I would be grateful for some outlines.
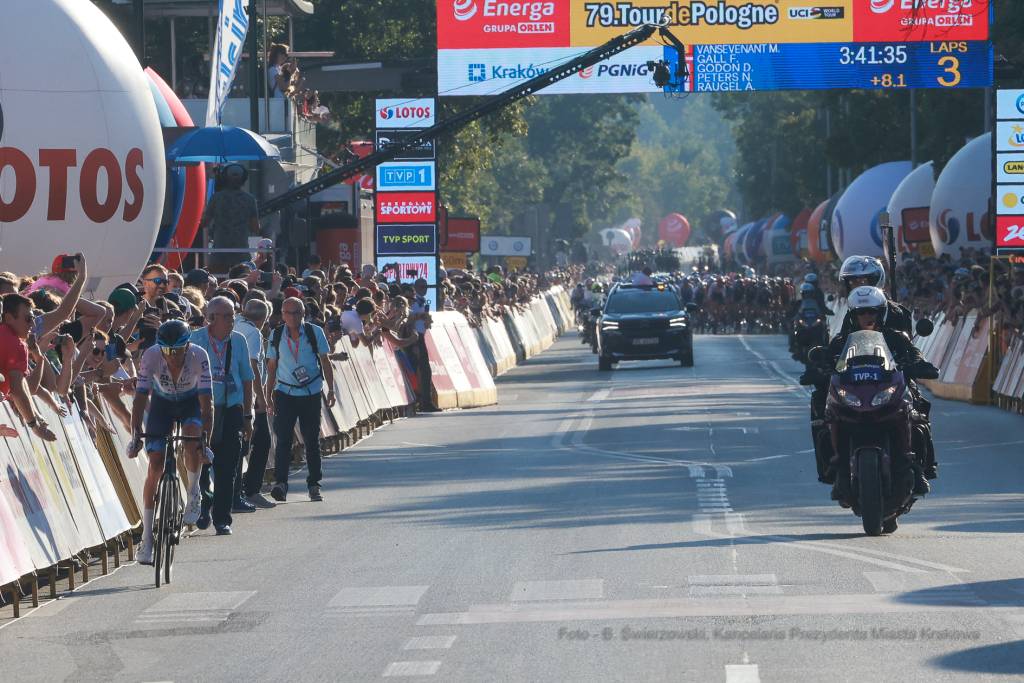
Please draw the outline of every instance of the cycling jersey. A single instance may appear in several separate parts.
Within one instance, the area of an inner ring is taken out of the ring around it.
[[[194,395],[212,394],[212,387],[209,358],[205,350],[194,344],[190,344],[187,350],[183,367],[176,383],[172,380],[170,371],[160,347],[155,345],[146,350],[142,357],[139,369],[136,392],[148,395],[151,389],[155,395],[172,402],[183,401]]]

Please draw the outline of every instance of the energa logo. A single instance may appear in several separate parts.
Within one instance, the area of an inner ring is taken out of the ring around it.
[[[453,6],[455,19],[461,21],[465,21],[473,17],[477,11],[477,7],[474,0],[455,0]]]

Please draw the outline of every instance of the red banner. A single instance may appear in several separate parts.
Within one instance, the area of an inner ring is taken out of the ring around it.
[[[376,196],[377,205],[376,210],[378,223],[415,223],[420,222],[431,223],[436,221],[436,192],[396,192],[386,193],[378,192]]]

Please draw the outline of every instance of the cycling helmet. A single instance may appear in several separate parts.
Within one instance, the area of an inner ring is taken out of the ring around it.
[[[807,283],[816,283],[818,279],[817,275],[814,273],[810,273],[805,276],[804,281]]]
[[[157,343],[160,347],[167,348],[181,347],[187,345],[189,341],[191,332],[188,324],[181,320],[169,320],[160,325],[157,331],[156,338]]]
[[[885,284],[885,272],[881,262],[877,258],[861,256],[851,256],[844,261],[839,273],[839,280],[846,285],[848,292],[852,289],[849,281],[854,278],[867,278],[868,286],[882,288]]]

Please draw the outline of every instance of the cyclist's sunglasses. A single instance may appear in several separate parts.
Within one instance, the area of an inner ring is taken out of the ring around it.
[[[182,346],[168,347],[160,347],[163,354],[166,355],[180,355],[186,353],[188,344]]]

